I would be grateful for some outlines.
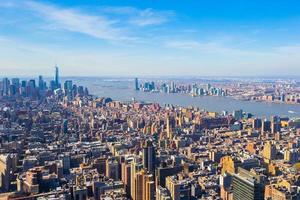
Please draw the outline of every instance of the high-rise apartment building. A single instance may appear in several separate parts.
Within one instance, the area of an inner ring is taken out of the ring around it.
[[[122,174],[121,179],[123,182],[125,187],[126,195],[127,193],[129,197],[129,195],[131,190],[131,164],[126,161],[121,164],[121,174]]]
[[[233,189],[233,200],[242,200],[240,199],[247,200],[263,200],[264,198],[265,178],[265,176],[257,174],[254,173],[249,171],[242,168],[238,168],[238,173],[233,175],[233,179],[232,183]]]
[[[274,134],[278,132],[280,132],[281,126],[280,117],[276,116],[272,116],[271,119],[271,133]]]
[[[138,159],[139,158],[135,158],[131,163],[131,174],[130,172],[131,180],[131,188],[130,186],[131,192],[130,192],[131,194],[131,198],[134,200],[136,200],[136,175],[143,167],[143,166]]]
[[[258,118],[254,118],[252,122],[252,128],[255,129],[260,129],[262,126],[262,120]]]
[[[3,191],[9,191],[11,188],[11,183],[13,179],[14,173],[16,171],[17,163],[17,155],[15,154],[1,154],[0,157],[0,189]]]
[[[106,160],[106,176],[115,180],[120,180],[120,171],[119,164],[117,160],[113,158],[110,158]]]
[[[191,195],[192,189],[192,182],[188,179],[183,179],[183,177],[179,178],[176,174],[175,176],[168,176],[166,179],[166,187],[169,191],[172,198],[172,200],[191,199],[192,197],[192,193]]]
[[[284,152],[284,160],[289,163],[293,164],[297,162],[298,162],[299,158],[299,151],[296,149],[286,149]]]
[[[142,170],[137,173],[136,173],[135,177],[133,181],[135,182],[135,195],[133,198],[133,200],[154,200],[155,186],[154,182],[154,178],[152,174],[147,173],[143,168]]]
[[[265,161],[269,162],[270,160],[274,160],[276,157],[276,147],[269,141],[265,143],[263,150],[263,157],[265,160]]]

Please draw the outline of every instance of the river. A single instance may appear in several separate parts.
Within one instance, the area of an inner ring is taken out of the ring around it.
[[[170,104],[182,106],[195,106],[205,110],[219,112],[225,111],[231,112],[234,110],[241,109],[246,112],[248,112],[258,117],[268,117],[275,115],[293,117],[300,117],[300,105],[281,104],[262,102],[236,100],[232,98],[228,97],[205,96],[197,97],[192,97],[187,94],[175,94],[153,93],[138,91],[134,91],[134,85],[132,79],[102,78],[75,77],[73,79],[74,83],[88,87],[91,94],[101,97],[109,97],[114,100],[129,101],[134,98],[138,101],[151,102],[155,102],[162,105],[166,104]]]

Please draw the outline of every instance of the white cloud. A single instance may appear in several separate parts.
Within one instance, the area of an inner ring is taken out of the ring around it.
[[[156,12],[152,9],[144,9],[146,10],[141,10],[137,11],[137,15],[128,21],[132,24],[139,26],[157,25],[166,23],[167,22],[171,19],[169,18],[174,15],[174,12],[170,11],[158,12]]]
[[[220,54],[224,54],[228,55],[230,54],[235,55],[233,54],[240,55],[248,53],[244,51],[237,48],[234,48],[219,42],[218,40],[214,41],[205,42],[201,42],[193,40],[176,40],[174,41],[167,41],[165,44],[166,47],[175,49],[184,50],[194,51],[198,52],[207,53]]]
[[[242,48],[241,46],[248,43],[247,41],[243,42],[231,41],[230,43],[222,42],[222,40],[219,40],[215,39],[217,40],[213,40],[206,42],[200,42],[196,40],[178,40],[166,41],[164,45],[168,48],[194,52],[206,54],[211,54],[229,56],[233,57],[250,56],[272,56],[277,52],[273,51],[268,51],[250,50],[246,48]]]
[[[112,20],[107,18],[103,16],[97,16],[85,14],[79,11],[72,9],[65,9],[56,7],[51,5],[43,4],[31,1],[26,2],[26,6],[43,18],[45,20],[50,23],[52,27],[69,31],[81,33],[97,38],[105,40],[116,41],[126,41],[135,40],[136,38],[130,36],[126,33],[124,29],[117,28],[117,21]]]
[[[201,48],[202,45],[199,42],[190,40],[182,41],[176,40],[178,41],[168,41],[164,44],[168,47],[177,49],[188,50],[193,50]]]
[[[158,11],[151,8],[141,9],[136,8],[127,6],[128,7],[103,7],[99,10],[108,14],[121,15],[126,17],[127,18],[123,21],[131,25],[144,27],[142,26],[156,25],[160,25],[168,22],[172,19],[171,18],[175,16],[175,12],[170,10],[166,11]]]
[[[127,41],[128,42],[137,42],[140,38],[139,33],[136,28],[140,28],[152,25],[159,25],[169,21],[170,17],[174,15],[174,11],[157,11],[150,8],[144,9],[140,9],[133,7],[107,7],[93,8],[94,11],[100,11],[92,14],[84,12],[82,9],[65,8],[46,3],[42,3],[39,1],[26,0],[22,1],[17,0],[13,0],[9,3],[0,2],[0,8],[7,9],[16,9],[18,12],[29,11],[43,23],[41,24],[34,23],[32,29],[41,28],[55,30],[62,30],[84,34],[89,36],[108,41],[115,42]],[[36,26],[40,25],[40,27]]]
[[[101,13],[117,15],[134,15],[138,13],[139,11],[139,9],[129,6],[122,6],[124,7],[116,6],[102,6],[97,9],[101,12]]]

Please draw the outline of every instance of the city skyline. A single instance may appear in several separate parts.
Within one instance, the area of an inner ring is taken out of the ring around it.
[[[124,101],[119,100],[120,96],[114,100],[104,92],[105,96],[94,96],[94,92],[90,93],[88,84],[79,85],[76,79],[62,82],[58,66],[54,72],[54,76],[48,86],[41,75],[38,82],[33,79],[25,80],[4,78],[0,83],[0,132],[1,136],[0,147],[0,199],[79,200],[121,199],[126,200],[170,200],[203,199],[242,200],[265,199],[279,200],[300,199],[298,176],[300,172],[300,120],[296,109],[295,117],[283,116],[281,111],[269,116],[255,116],[247,110],[246,104],[239,109],[217,111],[215,103],[212,111],[195,106],[188,106],[166,103],[140,101],[140,98]],[[274,84],[269,83],[243,84],[236,83],[226,88],[206,84],[201,89],[195,85],[178,85],[173,82],[169,85],[162,83],[161,91],[177,96],[192,92],[193,96],[209,96],[220,100],[220,95],[224,97],[237,90],[239,97],[241,89],[250,94],[252,90],[267,95],[267,100],[300,102],[299,83],[288,81]],[[140,82],[136,79],[131,81],[133,94],[148,92],[147,99],[151,101],[149,95],[157,95],[155,82]],[[93,85],[99,86],[98,91],[108,86],[103,87],[89,78]],[[122,86],[120,92],[113,93],[131,93]],[[290,94],[295,91],[293,95],[284,95],[284,91]],[[264,105],[269,111],[274,108]],[[109,86],[110,91],[115,87]],[[259,92],[256,88],[263,88]],[[221,103],[224,109],[225,104]]]
[[[300,199],[300,28],[300,1],[292,0],[285,1],[201,0],[184,1],[176,0],[88,0],[0,0],[0,69],[2,73],[0,77],[0,200],[296,200]]]
[[[178,1],[172,1],[172,6],[167,0],[156,3],[149,1],[89,1],[88,5],[83,1],[76,2],[51,0],[47,1],[25,1],[14,0],[7,2],[0,2],[0,9],[3,17],[0,21],[0,52],[5,59],[1,59],[0,69],[5,71],[7,75],[16,76],[38,74],[42,71],[45,77],[51,77],[56,62],[60,67],[62,76],[158,76],[162,75],[173,76],[300,76],[299,50],[300,46],[299,29],[297,22],[299,18],[299,2],[294,1],[282,2],[263,2],[255,1],[247,2],[234,1],[226,2],[196,1],[183,4]]]

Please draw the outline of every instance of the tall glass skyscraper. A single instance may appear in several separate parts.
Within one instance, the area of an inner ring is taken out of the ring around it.
[[[57,65],[55,67],[55,81],[54,79],[55,83],[55,87],[58,88],[59,88],[59,69]]]
[[[45,89],[44,86],[44,81],[42,76],[40,74],[39,79],[38,86],[40,90],[44,90]]]
[[[9,91],[10,82],[8,78],[3,78],[2,85],[3,95],[6,96],[8,95]]]
[[[139,89],[139,87],[138,78],[135,78],[135,90],[138,91]]]

